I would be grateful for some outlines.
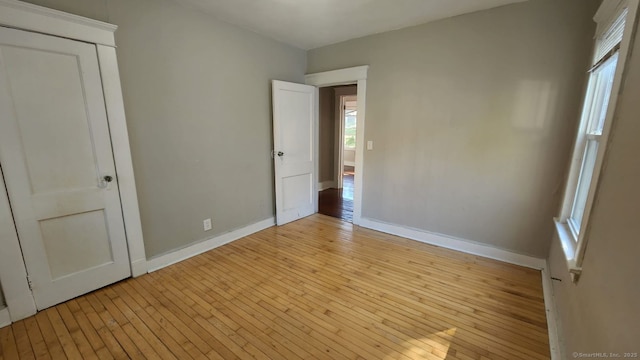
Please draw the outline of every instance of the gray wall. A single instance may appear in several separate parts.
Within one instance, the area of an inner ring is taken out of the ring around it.
[[[549,259],[551,276],[562,279],[552,283],[557,309],[560,316],[561,334],[568,359],[575,352],[618,352],[622,358],[624,352],[640,353],[640,288],[639,284],[640,266],[638,259],[640,252],[640,187],[640,162],[638,156],[640,149],[638,138],[640,130],[638,94],[640,94],[640,37],[636,36],[631,58],[628,64],[627,77],[619,99],[604,165],[586,236],[589,240],[585,255],[582,274],[577,284],[571,284],[562,250],[557,239],[553,241]]]
[[[319,181],[335,181],[335,166],[334,159],[335,153],[334,149],[335,143],[335,94],[332,87],[319,88]]]
[[[119,63],[140,206],[147,257],[157,256],[206,238],[260,221],[274,215],[273,169],[270,154],[272,143],[270,79],[304,82],[306,52],[217,20],[168,0],[93,0],[89,1],[55,0],[30,0],[30,2],[110,22],[119,26],[116,36]],[[202,222],[206,218],[213,218],[213,231],[204,232]]]
[[[485,243],[497,247],[542,258],[546,257],[553,229],[551,220],[557,210],[575,127],[595,28],[592,19],[599,1],[567,0],[534,0],[350,41],[313,50],[308,53],[308,73],[366,64],[370,65],[367,89],[365,140],[374,140],[374,150],[364,153],[363,217]]]

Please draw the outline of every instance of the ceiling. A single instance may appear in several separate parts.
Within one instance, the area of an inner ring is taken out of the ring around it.
[[[407,27],[445,18],[527,0],[181,0],[221,20],[241,26],[275,39],[306,50],[364,36]]]

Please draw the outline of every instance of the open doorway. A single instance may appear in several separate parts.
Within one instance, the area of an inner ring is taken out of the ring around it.
[[[334,148],[335,138],[330,134],[335,134],[335,119],[331,117],[331,112],[335,107],[335,101],[334,96],[339,89],[350,86],[354,89],[352,93],[357,95],[357,130],[353,202],[352,224],[357,225],[362,225],[363,182],[365,182],[363,170],[364,164],[365,140],[367,145],[367,151],[373,150],[373,141],[365,139],[367,79],[369,65],[350,67],[305,75],[306,84],[318,87],[316,102],[318,106],[316,121],[315,152],[316,187],[319,191],[337,186],[336,178],[332,169],[336,169],[334,157],[337,153]],[[325,110],[321,111],[320,100],[324,97]],[[326,98],[334,99],[328,102],[330,107],[326,111]],[[328,117],[334,121],[323,121]],[[316,201],[316,211],[318,211],[318,202]],[[323,118],[321,119],[320,113],[324,113]],[[330,126],[330,130],[325,129]]]
[[[357,123],[357,85],[352,85],[320,88],[319,101],[319,138],[320,142],[319,151],[319,174],[320,182],[318,198],[318,212],[323,214],[341,219],[348,222],[353,222],[354,198],[354,181],[356,165]]]

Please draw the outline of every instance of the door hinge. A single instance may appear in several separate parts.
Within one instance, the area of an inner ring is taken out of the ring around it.
[[[27,275],[27,282],[30,290],[33,291],[33,283],[29,275]]]

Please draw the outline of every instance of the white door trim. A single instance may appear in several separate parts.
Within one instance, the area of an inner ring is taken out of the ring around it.
[[[318,87],[324,87],[338,85],[344,85],[357,84],[357,110],[356,139],[358,139],[356,147],[354,186],[354,197],[353,224],[359,226],[362,214],[362,196],[364,145],[366,141],[364,137],[365,125],[366,93],[366,85],[369,65],[355,67],[317,73],[309,74],[305,76],[306,84],[312,85]],[[314,152],[319,154],[318,144],[316,144]],[[316,120],[320,117],[316,109]],[[318,96],[316,91],[316,98]]]
[[[131,266],[132,276],[138,276],[147,272],[147,267],[132,163],[115,51],[114,33],[117,26],[14,0],[0,0],[0,26],[48,34],[96,44],[98,55],[114,157],[118,179]],[[0,279],[12,322],[23,319],[36,313],[35,303],[27,281],[25,266],[5,191],[0,187],[0,249]],[[0,185],[4,186],[4,181],[0,178]]]
[[[35,302],[27,280],[27,274],[12,214],[5,187],[4,178],[0,176],[0,249],[0,281],[11,320],[16,321],[35,314],[36,310]]]
[[[337,147],[337,152],[336,156],[337,160],[335,165],[336,169],[335,170],[337,185],[337,189],[342,189],[344,185],[343,184],[344,162],[344,117],[345,95],[336,94],[336,103],[339,107],[336,112],[337,114],[337,118],[335,123],[337,126],[337,136],[335,140]]]
[[[1,309],[0,310],[0,328],[2,328],[11,324],[11,321],[8,309],[6,307]]]
[[[118,181],[127,241],[131,267],[132,276],[136,277],[148,273],[137,195],[127,127],[115,48],[97,44],[98,57],[102,79],[105,102]]]
[[[96,44],[100,44],[110,46],[115,46],[115,42],[113,34],[117,28],[117,26],[99,21],[19,1],[13,0],[0,0],[0,24],[4,26],[72,39]]]

